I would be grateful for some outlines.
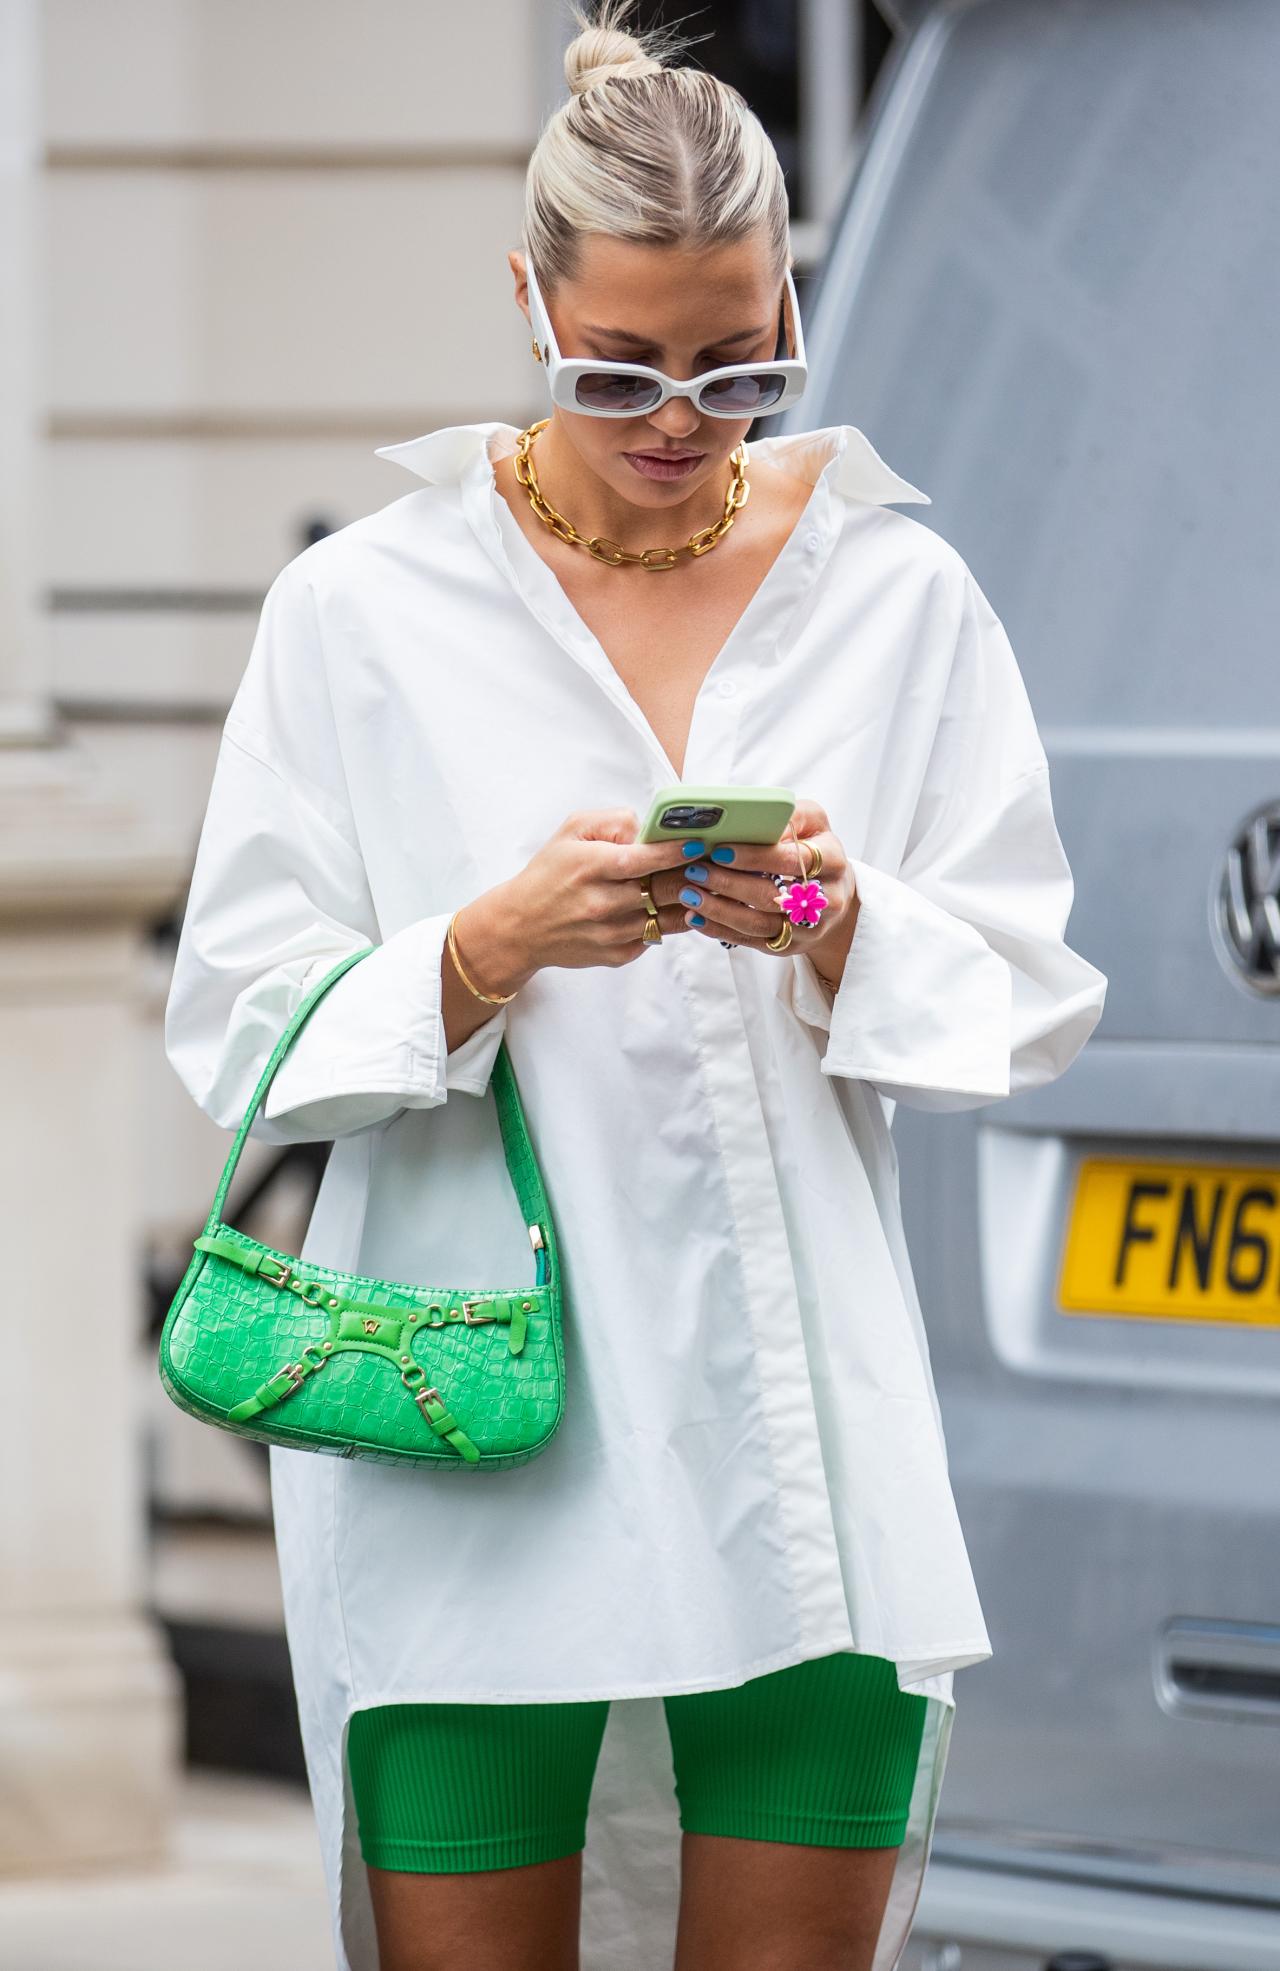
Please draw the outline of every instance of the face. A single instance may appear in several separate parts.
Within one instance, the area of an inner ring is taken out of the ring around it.
[[[776,353],[782,284],[772,277],[763,237],[711,249],[645,245],[593,234],[583,241],[577,277],[544,297],[562,356],[610,362],[645,363],[681,381],[722,365],[771,361]],[[753,422],[705,416],[691,399],[672,398],[654,411],[631,418],[605,418],[553,409],[552,423],[585,467],[631,504],[656,508],[678,505],[711,482],[722,496],[731,455]],[[516,278],[518,303],[529,316],[524,256],[515,250],[508,256]]]

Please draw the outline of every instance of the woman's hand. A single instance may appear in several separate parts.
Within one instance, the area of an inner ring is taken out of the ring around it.
[[[819,880],[829,902],[815,926],[795,926],[791,943],[783,955],[764,951],[765,941],[776,936],[785,922],[772,871],[792,879],[801,878],[814,858],[787,835],[774,847],[745,844],[720,845],[698,865],[703,873],[696,882],[688,869],[680,886],[698,890],[700,901],[685,908],[686,922],[699,934],[763,950],[766,957],[807,955],[831,990],[837,988],[854,932],[859,905],[853,873],[840,840],[831,830],[825,810],[813,800],[798,801],[791,825],[797,838],[812,840],[823,856]]]
[[[663,935],[687,929],[685,908],[678,899],[684,861],[680,840],[648,844],[635,841],[640,821],[630,808],[579,810],[571,814],[517,875],[481,894],[456,915],[455,934],[468,972],[486,992],[514,992],[543,967],[622,966],[650,948],[642,939],[648,916],[640,884],[647,877]]]

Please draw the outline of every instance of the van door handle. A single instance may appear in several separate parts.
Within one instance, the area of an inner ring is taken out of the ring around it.
[[[1158,1635],[1153,1668],[1156,1696],[1163,1710],[1172,1715],[1226,1718],[1280,1725],[1280,1625],[1180,1618],[1167,1622]]]

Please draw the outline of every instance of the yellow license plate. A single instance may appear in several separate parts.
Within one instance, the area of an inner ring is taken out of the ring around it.
[[[1137,1161],[1122,1158],[1086,1157],[1079,1164],[1058,1285],[1059,1308],[1065,1313],[1191,1320],[1280,1327],[1280,1169],[1252,1165]]]

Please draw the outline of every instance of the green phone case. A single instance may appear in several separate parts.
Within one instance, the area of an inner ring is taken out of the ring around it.
[[[721,842],[773,845],[780,839],[797,802],[792,790],[775,786],[675,784],[657,790],[636,840],[645,842],[697,840],[712,846]],[[722,810],[719,819],[680,819],[672,827],[661,824],[665,809],[676,807],[688,808],[705,807]]]

